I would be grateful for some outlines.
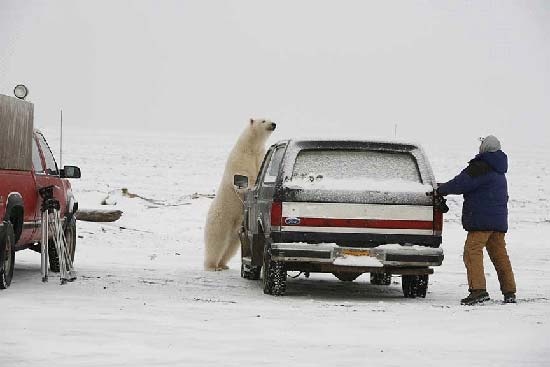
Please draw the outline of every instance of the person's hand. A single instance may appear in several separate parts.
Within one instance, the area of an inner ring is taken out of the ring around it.
[[[449,208],[446,203],[447,200],[442,196],[438,195],[436,195],[435,198],[435,206],[439,211],[443,213],[447,213],[449,210]]]

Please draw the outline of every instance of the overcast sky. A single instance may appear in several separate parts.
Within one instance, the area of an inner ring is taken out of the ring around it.
[[[63,107],[66,124],[101,128],[178,129],[183,131],[232,133],[240,130],[247,119],[254,116],[269,117],[280,124],[279,136],[346,134],[362,138],[392,136],[397,123],[399,138],[421,140],[423,136],[444,139],[461,139],[493,133],[506,139],[550,141],[550,1],[258,1],[12,1],[0,0],[0,93],[11,94],[14,84],[23,83],[30,87],[29,100],[35,103],[37,126],[57,124],[59,108]]]

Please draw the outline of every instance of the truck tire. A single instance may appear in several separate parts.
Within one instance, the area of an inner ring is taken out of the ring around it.
[[[418,297],[425,298],[427,293],[428,283],[428,275],[402,275],[402,287],[403,293],[405,298],[414,298]]]
[[[65,229],[65,237],[67,244],[67,248],[71,261],[74,262],[76,247],[77,236],[76,229],[76,218],[73,216],[68,224]],[[48,254],[50,269],[53,272],[60,272],[60,267],[59,258],[53,240],[48,240]]]
[[[418,277],[417,296],[423,298],[425,298],[427,294],[429,276],[427,275],[420,275]]]
[[[241,244],[241,277],[245,279],[256,280],[260,279],[261,271],[261,266],[256,266],[249,264],[245,263],[244,258],[249,258],[251,263],[252,254],[251,256],[250,245],[243,225],[239,232],[239,236]]]
[[[374,285],[390,285],[391,283],[391,274],[387,273],[371,273],[370,276],[370,283]]]
[[[273,261],[271,258],[271,249],[269,245],[264,252],[264,263],[262,268],[263,282],[263,290],[265,294],[270,294],[276,296],[282,296],[286,291],[286,281],[287,273],[283,262],[279,261]]]
[[[258,266],[248,265],[241,263],[241,277],[245,279],[253,280],[257,280],[260,279],[261,271],[261,267]]]
[[[336,272],[332,274],[340,280],[340,281],[351,282],[358,278],[363,273],[344,272]]]
[[[14,233],[13,226],[10,221],[5,224],[5,229],[3,238],[0,238],[0,289],[5,289],[9,287],[11,283],[13,276],[14,267],[15,251],[15,237]]]

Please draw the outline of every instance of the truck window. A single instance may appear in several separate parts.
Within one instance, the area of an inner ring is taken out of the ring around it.
[[[44,156],[46,165],[46,173],[52,175],[58,175],[58,169],[55,160],[51,151],[44,138],[41,134],[37,134],[40,147]]]
[[[275,152],[272,155],[264,177],[264,183],[274,183],[276,180],[286,147],[282,146],[277,148]]]
[[[306,179],[310,176],[319,177],[325,180],[360,180],[383,181],[398,181],[422,183],[417,163],[413,155],[409,153],[385,151],[353,150],[304,150],[298,154],[293,170],[292,179]]]
[[[264,157],[258,173],[258,175],[254,184],[255,187],[259,186],[260,183],[263,182],[263,177],[265,176],[264,172],[266,171],[265,168],[271,158],[273,150],[270,148],[266,153]]]
[[[36,139],[32,138],[32,160],[34,171],[35,172],[43,172],[42,162],[41,158],[37,144]]]

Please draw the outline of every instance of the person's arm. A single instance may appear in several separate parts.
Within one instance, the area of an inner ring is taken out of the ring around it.
[[[444,196],[452,194],[457,194],[455,195],[464,194],[470,192],[476,189],[481,183],[481,178],[478,176],[472,176],[470,167],[465,169],[458,175],[451,180],[445,183],[441,184],[437,190],[438,193]]]

